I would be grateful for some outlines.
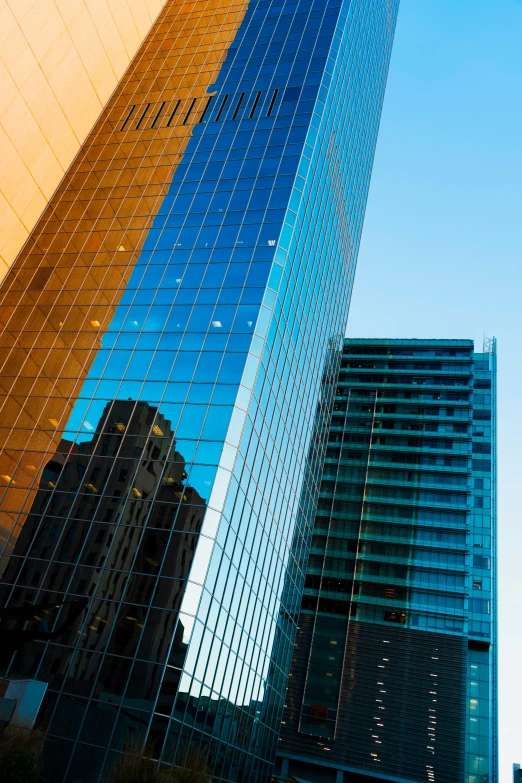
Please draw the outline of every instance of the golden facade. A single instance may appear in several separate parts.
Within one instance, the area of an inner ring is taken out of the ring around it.
[[[57,450],[64,428],[101,342],[101,338],[117,307],[149,229],[189,141],[194,125],[199,122],[209,103],[209,91],[246,12],[247,2],[195,0],[189,3],[168,2],[55,193],[0,288],[0,443],[0,545],[8,539],[10,552],[34,500],[43,467]]]
[[[4,277],[106,103],[162,8],[166,0],[1,0],[0,5],[0,280]]]

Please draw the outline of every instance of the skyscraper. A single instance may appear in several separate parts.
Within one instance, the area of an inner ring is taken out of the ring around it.
[[[344,346],[317,510],[279,745],[278,771],[312,783],[361,783],[373,780],[424,783],[493,783],[497,782],[496,583],[496,341],[488,341],[483,353],[475,353],[472,340],[382,340],[346,339]]]
[[[39,3],[24,3],[7,1],[2,4],[0,39],[0,125],[2,134],[0,148],[0,281],[2,280],[49,201],[94,123],[145,37],[166,0],[84,0],[75,3],[50,0]]]
[[[11,631],[37,606],[30,624],[41,636],[7,662],[5,673],[49,682],[40,718],[50,727],[49,777],[56,781],[96,780],[117,760],[127,740],[147,742],[156,757],[173,764],[187,748],[205,748],[216,781],[266,781],[275,752],[319,478],[310,465],[322,459],[326,434],[320,423],[332,406],[399,0],[253,0],[241,3],[196,1],[190,4],[168,2],[0,289],[3,350],[0,476],[3,484],[0,505],[4,552],[1,602],[9,607],[3,627]],[[77,619],[78,602],[88,597],[88,608]],[[42,616],[54,637],[42,636]]]

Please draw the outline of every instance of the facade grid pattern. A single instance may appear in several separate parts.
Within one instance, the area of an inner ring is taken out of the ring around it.
[[[486,353],[474,353],[472,341],[447,340],[345,340],[317,510],[279,746],[279,770],[313,782],[378,780],[483,783],[498,780],[496,738],[496,672],[495,345]]]
[[[253,0],[241,3],[196,0],[189,4],[168,2],[0,289],[1,341],[3,346],[0,473],[1,479],[2,581],[3,631],[16,633],[22,625],[38,633],[44,612],[46,628],[62,630],[50,641],[36,640],[3,660],[6,677],[32,677],[49,683],[41,714],[52,739],[46,774],[55,781],[98,781],[118,762],[127,742],[146,742],[161,763],[177,764],[189,747],[207,752],[215,781],[266,781],[274,758],[319,481],[314,465],[322,462],[340,354],[366,202],[399,0]],[[86,610],[69,623],[70,607],[87,600]]]

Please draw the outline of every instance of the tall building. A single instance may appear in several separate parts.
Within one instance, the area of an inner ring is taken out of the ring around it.
[[[3,663],[6,678],[28,677],[49,683],[39,717],[49,728],[47,776],[54,781],[96,781],[120,758],[126,742],[145,742],[157,759],[175,765],[188,749],[204,748],[216,781],[266,781],[274,759],[319,481],[327,433],[322,425],[332,406],[398,8],[398,0],[264,0],[179,3],[169,0],[0,288],[3,399],[0,417],[0,520],[2,535],[1,630],[11,649],[23,629],[35,637]]]
[[[1,281],[42,213],[128,65],[140,46],[166,0],[81,0],[72,3],[68,0],[31,0],[21,3],[14,0],[5,0],[0,13],[0,280]]]
[[[278,772],[312,783],[360,783],[376,780],[406,783],[497,783],[496,573],[496,351],[494,339],[478,354],[470,340],[398,340],[346,339],[344,345],[316,516],[279,744]]]

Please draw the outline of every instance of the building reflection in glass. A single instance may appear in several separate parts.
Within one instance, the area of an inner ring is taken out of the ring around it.
[[[48,680],[51,689],[47,710],[53,727],[62,737],[66,727],[84,719],[84,736],[94,743],[98,733],[116,732],[114,742],[119,746],[142,726],[147,727],[154,706],[170,713],[179,682],[186,646],[179,611],[207,503],[198,490],[188,484],[185,459],[176,449],[170,422],[147,403],[119,400],[107,404],[91,438],[76,444],[64,440],[45,468],[33,505],[3,576],[3,601],[12,606],[58,603],[64,595],[90,598],[88,609],[56,643],[50,644],[42,658],[42,643],[35,642],[18,653],[10,668],[11,673]],[[32,621],[50,628],[62,619],[49,608],[45,617]],[[64,683],[60,699],[52,687]],[[196,715],[202,709],[192,707]]]
[[[263,782],[270,778],[280,726],[295,626],[296,598],[304,577],[317,484],[306,470],[317,405],[328,415],[334,396],[321,396],[321,380],[329,347],[342,345],[399,2],[395,0],[290,0],[277,7],[258,0],[243,4],[197,2],[189,6],[169,1],[135,62],[136,70],[102,134],[97,127],[88,141],[82,170],[68,178],[46,221],[27,245],[31,250],[2,287],[3,345],[10,348],[2,423],[5,443],[0,521],[13,561],[5,563],[5,601],[41,605],[46,597],[88,595],[90,612],[56,643],[33,644],[15,657],[10,670],[50,682],[44,714],[58,743],[47,778],[63,783],[99,781],[128,733],[144,734],[167,764],[176,759],[177,748],[209,746],[215,780]],[[165,103],[163,128],[155,124],[157,100]],[[124,195],[130,181],[129,201],[111,201],[107,193]],[[208,113],[196,114],[204,95]],[[323,438],[315,459],[322,460]]]

